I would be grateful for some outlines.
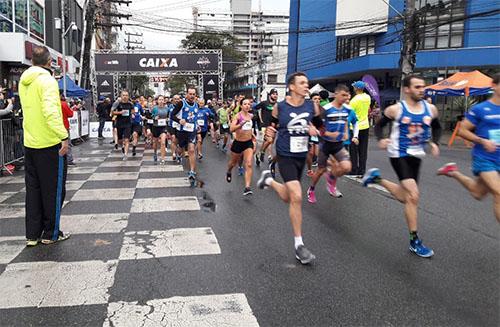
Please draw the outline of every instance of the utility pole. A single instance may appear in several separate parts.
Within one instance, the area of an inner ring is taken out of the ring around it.
[[[62,62],[62,68],[63,88],[63,92],[65,98],[66,96],[67,85],[66,82],[66,54],[65,33],[65,0],[61,0],[61,34]]]
[[[401,80],[400,97],[403,98],[403,91],[402,82],[405,77],[413,73],[416,65],[416,55],[419,39],[418,30],[418,16],[415,7],[415,0],[406,0],[406,5],[404,15],[404,26],[402,34],[403,40],[400,60],[401,74]]]
[[[131,40],[130,37],[132,36],[141,37],[144,35],[141,33],[137,33],[125,32],[127,39],[123,40],[127,43],[126,49],[129,50],[131,50],[139,48],[145,48],[140,46],[141,44],[142,46],[143,42],[142,40]],[[131,44],[134,44],[139,46],[132,46],[131,46]]]

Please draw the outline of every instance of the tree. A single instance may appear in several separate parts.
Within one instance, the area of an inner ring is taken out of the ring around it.
[[[193,78],[194,77],[190,76],[175,75],[170,77],[168,81],[164,84],[164,90],[168,90],[169,88],[171,95],[183,93],[189,85],[193,84]]]

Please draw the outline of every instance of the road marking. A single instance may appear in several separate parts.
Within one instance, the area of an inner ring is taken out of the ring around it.
[[[7,264],[15,258],[26,246],[25,242],[26,242],[25,238],[20,236],[14,236],[10,237],[0,237],[0,264]]]
[[[144,305],[137,302],[113,302],[108,305],[108,312],[103,327],[118,326],[173,326],[180,327],[203,326],[234,326],[255,327],[259,326],[258,322],[252,311],[245,295],[240,293],[232,294],[209,295],[199,296],[173,297],[165,299],[156,299],[147,301]]]
[[[4,205],[0,205],[0,219],[5,218],[24,218],[25,216],[25,208],[24,204],[20,205],[8,205],[2,204]]]
[[[130,260],[154,258],[178,256],[209,255],[220,254],[221,250],[212,229],[208,227],[201,228],[184,228],[159,231],[149,231],[129,232],[125,233],[124,239],[119,258],[121,260]]]
[[[94,174],[90,176],[89,181],[96,181],[117,180],[136,180],[138,177],[139,172],[116,172],[112,173],[94,173]]]
[[[73,167],[69,166],[72,167],[68,169],[68,174],[87,174],[94,173],[97,168],[98,167]]]
[[[101,166],[98,167],[137,167],[141,165],[142,161],[138,160],[131,160],[129,161],[106,161],[99,165]]]
[[[8,294],[8,296],[0,296],[0,308],[39,307],[55,307],[100,304],[108,303],[108,290],[113,284],[118,260],[111,260],[106,262],[98,261],[66,262],[29,262],[9,264],[0,276],[0,288],[3,294]]]
[[[74,215],[62,215],[61,220],[61,229],[72,234],[91,234],[114,233],[118,233],[123,231],[127,225],[129,214],[127,213],[115,213],[111,214],[96,214]]]
[[[25,182],[25,178],[23,177],[12,177],[12,178],[6,181],[5,184],[24,184]]]
[[[155,166],[141,166],[140,169],[140,173],[145,172],[176,172],[183,171],[183,167],[180,165],[157,165]]]
[[[74,191],[80,189],[81,187],[86,181],[82,180],[77,180],[79,181],[67,181],[66,184],[66,191]]]
[[[196,211],[200,210],[199,202],[197,198],[193,196],[181,196],[179,197],[162,197],[154,198],[134,199],[132,203],[131,209],[130,213],[145,213],[152,212],[175,211]]]
[[[108,188],[104,189],[81,189],[76,192],[71,199],[72,202],[79,201],[97,201],[120,200],[126,200],[133,199],[135,191],[135,188]]]
[[[82,163],[102,162],[106,159],[106,158],[107,157],[81,157],[74,160],[77,163],[81,162]]]
[[[187,177],[173,177],[169,178],[156,178],[140,179],[138,180],[136,188],[155,188],[178,187],[189,187],[190,183]]]
[[[12,193],[10,194],[6,192],[7,193],[0,194],[0,203],[1,203],[6,200],[13,196],[16,193]]]

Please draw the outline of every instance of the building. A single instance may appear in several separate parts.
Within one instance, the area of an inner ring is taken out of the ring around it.
[[[7,88],[16,95],[19,80],[21,75],[31,64],[31,54],[34,46],[44,45],[48,47],[53,59],[52,66],[57,76],[61,73],[62,61],[60,31],[56,30],[54,24],[54,18],[60,18],[60,8],[59,1],[29,0],[8,0],[0,2],[0,86]],[[70,78],[75,78],[79,65],[78,61],[81,42],[83,21],[82,20],[82,9],[76,0],[67,0],[68,8],[66,19],[68,26],[72,20],[76,23],[78,30],[69,32],[67,38],[67,71]]]
[[[292,0],[290,10],[288,65],[288,74],[294,71],[305,71],[313,83],[320,83],[331,91],[337,83],[345,83],[359,79],[365,74],[372,74],[378,82],[382,98],[382,108],[399,98],[400,76],[400,52],[401,48],[400,33],[404,25],[400,14],[404,13],[406,0],[370,1],[357,0],[343,1],[323,1],[316,6],[302,0]],[[497,26],[500,20],[498,0],[459,0],[453,1],[415,0],[418,28],[413,36],[419,42],[419,49],[416,56],[416,71],[424,76],[428,83],[433,83],[456,72],[478,69],[489,75],[500,67],[500,31]],[[456,100],[438,97],[437,102],[443,119],[451,122],[464,108],[454,105]],[[319,9],[329,15],[318,15]]]

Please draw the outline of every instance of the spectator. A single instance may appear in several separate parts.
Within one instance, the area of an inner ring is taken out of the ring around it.
[[[104,139],[103,135],[103,131],[105,124],[106,120],[108,119],[111,108],[111,103],[109,98],[104,98],[102,97],[100,102],[97,104],[96,111],[99,119],[98,138],[99,139]]]
[[[364,92],[365,84],[363,81],[358,81],[352,84],[356,95],[354,96],[350,102],[350,106],[354,109],[358,120],[359,132],[359,144],[357,145],[351,142],[350,149],[350,153],[352,165],[352,171],[348,174],[353,175],[358,175],[362,176],[365,175],[367,158],[369,133],[369,119],[368,117],[371,100],[370,96]]]
[[[0,104],[0,117],[4,117],[9,115],[13,112],[13,108],[14,106],[11,99],[7,99],[5,102]],[[1,93],[0,95],[1,97]],[[3,99],[2,100],[3,102]]]
[[[69,118],[73,117],[74,113],[74,111],[70,109],[63,94],[61,94],[61,106],[63,118],[63,122],[65,127],[69,135],[70,127]],[[68,151],[66,155],[66,158],[65,163],[68,165],[75,165],[73,159],[71,146],[71,142],[69,142]]]
[[[24,130],[26,199],[25,203],[27,246],[36,246],[40,240],[44,244],[51,244],[55,242],[66,240],[69,236],[59,230],[60,217],[63,197],[65,190],[64,169],[65,171],[64,157],[68,150],[68,133],[63,122],[61,106],[57,81],[52,77],[51,64],[52,60],[49,50],[43,46],[33,48],[32,55],[32,66],[23,73],[20,81],[19,92],[24,114],[23,126]]]
[[[321,90],[319,93],[320,98],[320,106],[323,106],[329,103],[330,103],[329,96],[329,91],[325,90]]]

